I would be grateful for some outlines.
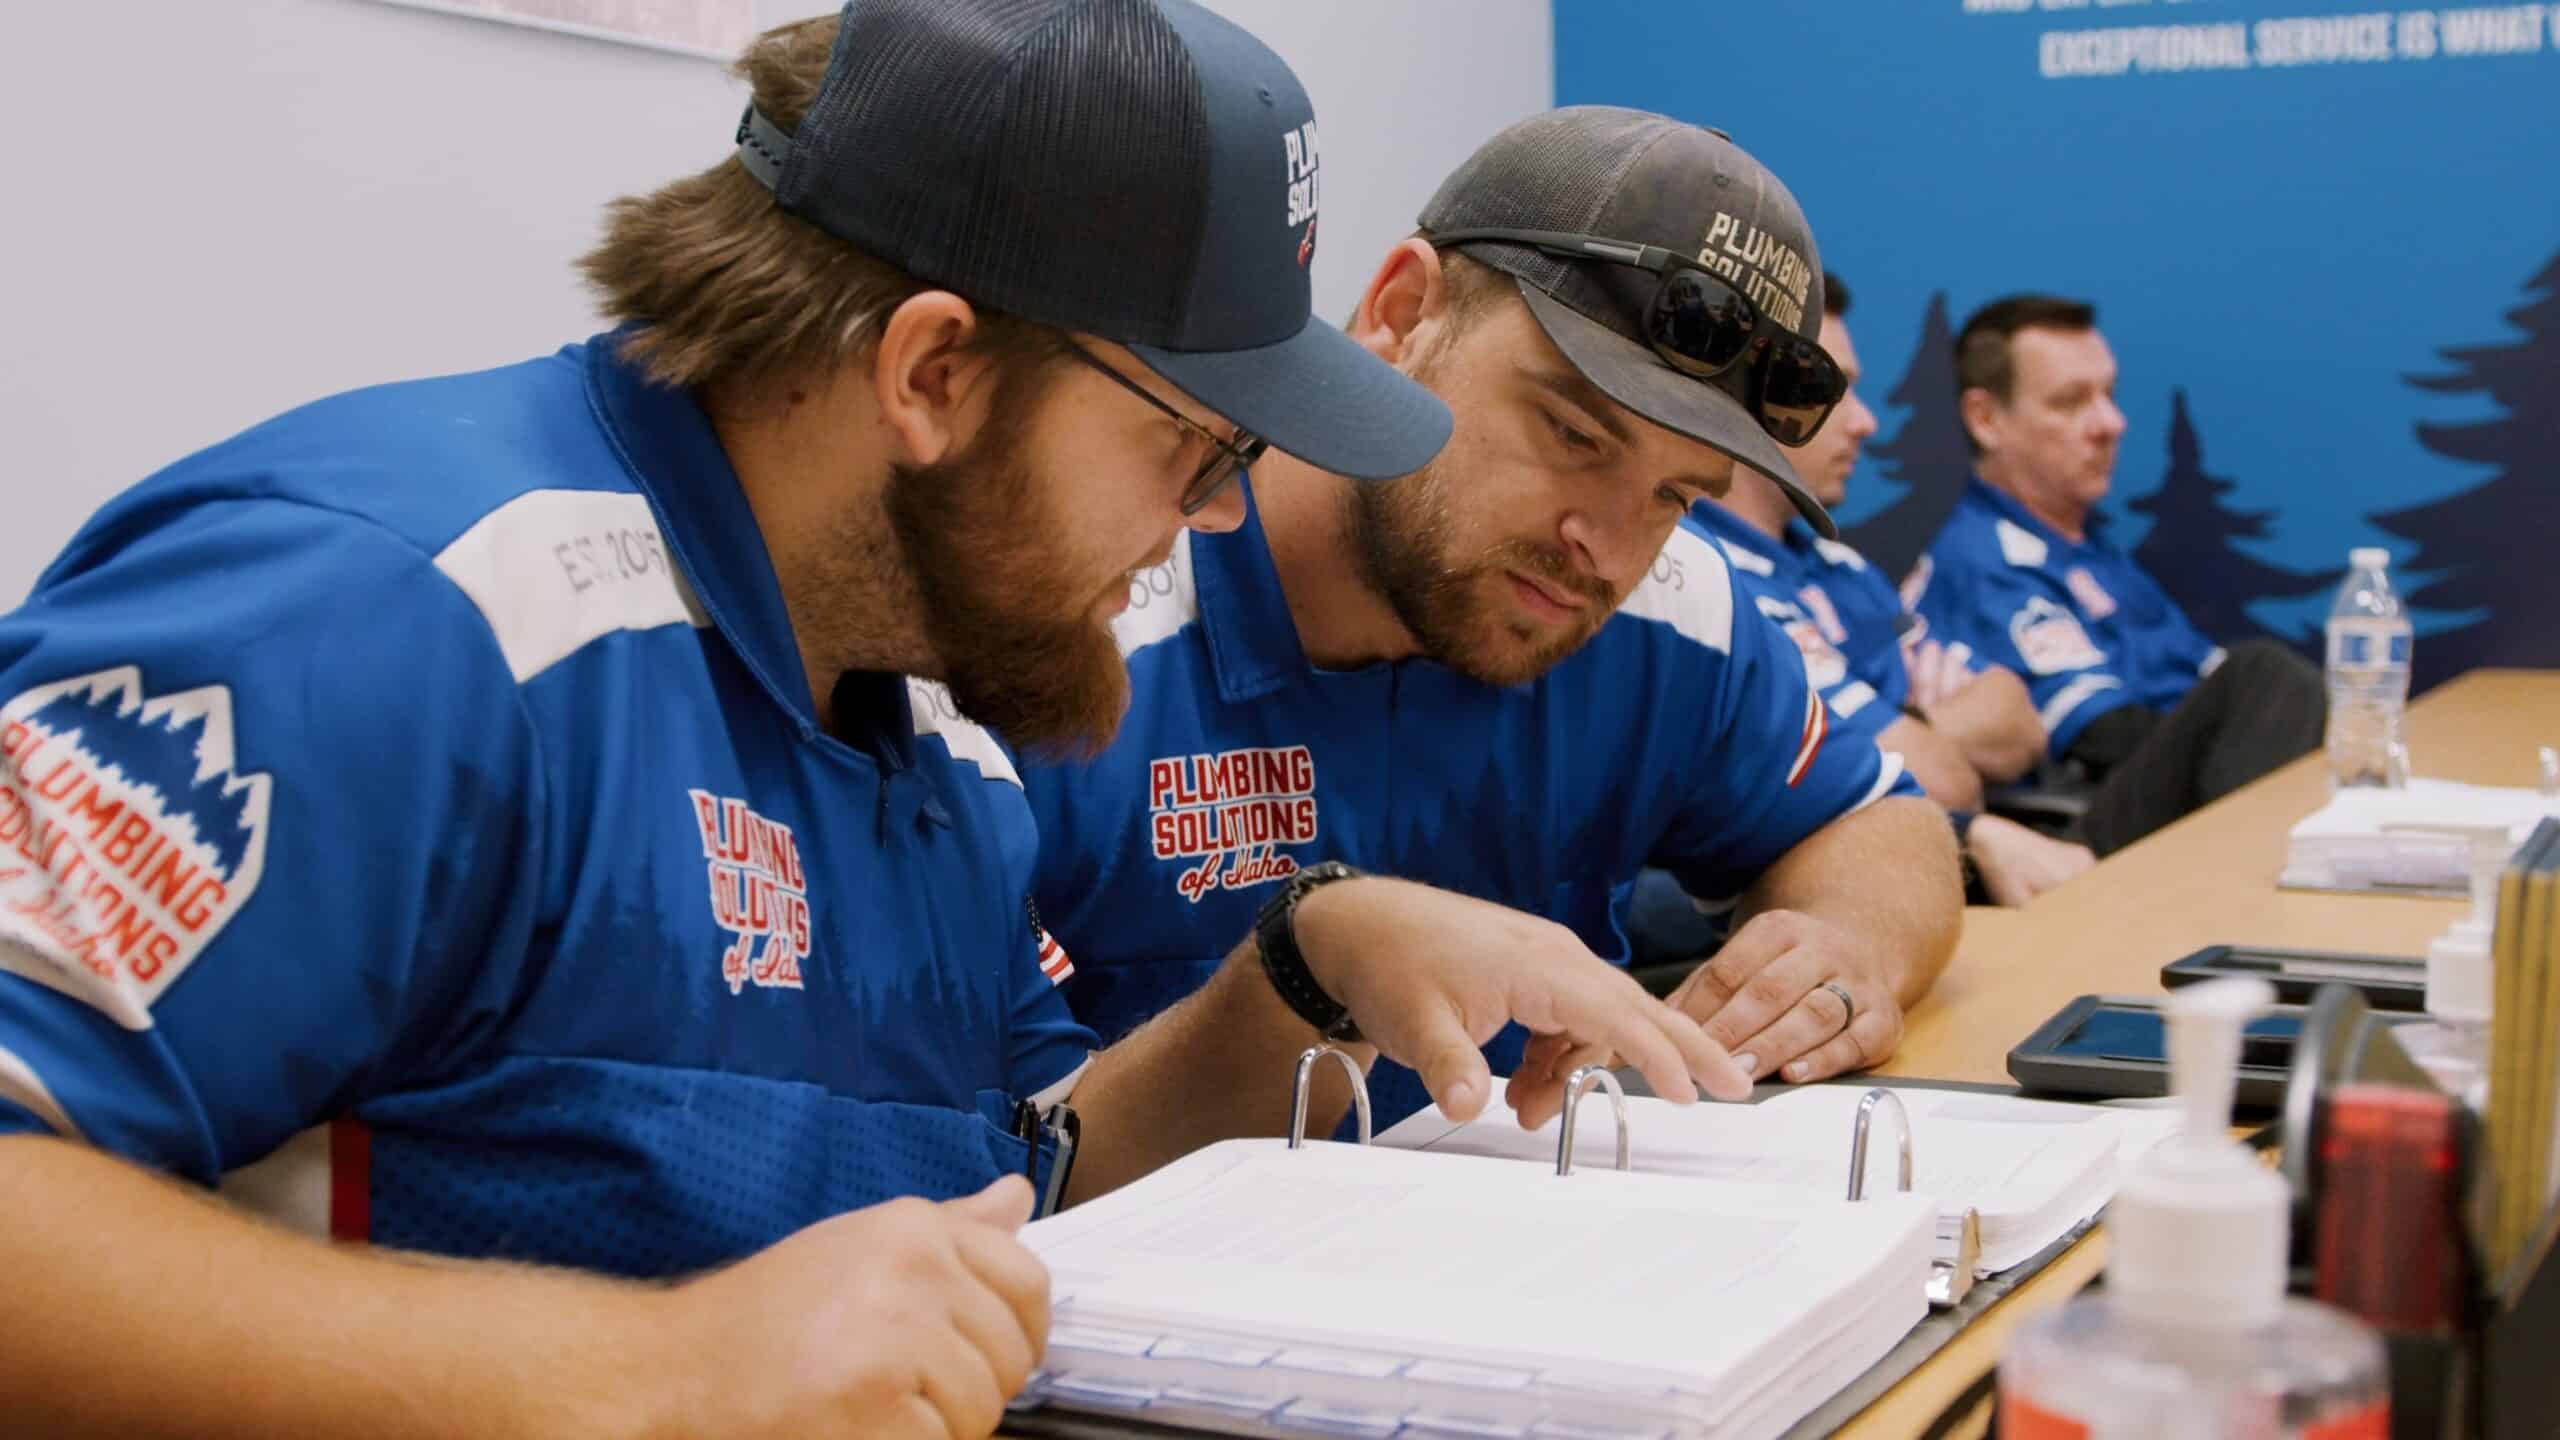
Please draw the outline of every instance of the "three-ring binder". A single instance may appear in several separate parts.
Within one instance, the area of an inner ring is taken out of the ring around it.
[[[1364,1075],[1357,1062],[1346,1052],[1329,1045],[1318,1045],[1303,1052],[1297,1061],[1288,1144],[1289,1150],[1303,1148],[1309,1103],[1309,1087],[1314,1068],[1322,1057],[1329,1055],[1338,1061],[1350,1084],[1357,1120],[1358,1144],[1367,1146],[1372,1140],[1372,1113]]]
[[[1609,1095],[1616,1134],[1614,1169],[1625,1172],[1631,1169],[1629,1130],[1623,1088],[1606,1066],[1585,1064],[1568,1075],[1564,1105],[1560,1120],[1556,1172],[1559,1177],[1571,1176],[1574,1141],[1579,1103],[1596,1084]]]
[[[1556,1175],[1571,1177],[1578,1116],[1582,1101],[1596,1088],[1608,1095],[1615,1133],[1614,1170],[1631,1170],[1631,1143],[1623,1087],[1606,1065],[1581,1065],[1568,1075],[1559,1123]],[[1914,1189],[1913,1134],[1908,1110],[1898,1094],[1879,1086],[1862,1095],[1853,1121],[1846,1200],[1864,1201],[1873,1117],[1879,1109],[1889,1109],[1896,1123],[1896,1190],[1907,1193]],[[1360,1145],[1372,1142],[1372,1115],[1363,1073],[1351,1055],[1330,1045],[1318,1045],[1301,1052],[1296,1065],[1288,1148],[1303,1148],[1309,1103],[1309,1088],[1316,1065],[1329,1054],[1340,1064],[1351,1085]],[[1975,1282],[1981,1251],[1979,1211],[1968,1206],[1960,1216],[1955,1259],[1933,1262],[1925,1293],[1932,1310],[1951,1309],[1965,1301]]]
[[[1889,1105],[1897,1124],[1897,1190],[1908,1194],[1913,1188],[1913,1133],[1907,1109],[1897,1093],[1879,1086],[1868,1090],[1861,1098],[1854,1118],[1846,1199],[1852,1202],[1863,1201],[1872,1117],[1878,1108]],[[1959,1227],[1957,1253],[1953,1261],[1933,1261],[1931,1277],[1927,1284],[1927,1296],[1932,1309],[1951,1309],[1963,1302],[1974,1285],[1981,1249],[1978,1211],[1970,1206],[1963,1211]]]

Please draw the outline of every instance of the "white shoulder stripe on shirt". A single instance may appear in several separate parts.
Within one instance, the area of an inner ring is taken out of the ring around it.
[[[1730,564],[1737,568],[1764,578],[1774,576],[1775,566],[1773,561],[1742,546],[1719,542],[1719,547]]]
[[[1070,1099],[1075,1089],[1089,1070],[1092,1062],[1092,1054],[1088,1053],[1087,1057],[1066,1074],[1029,1098],[1029,1103],[1042,1112]]]
[[[1846,814],[1853,814],[1871,806],[1886,796],[1906,771],[1906,761],[1898,751],[1888,750],[1878,746],[1881,763],[1879,775],[1867,793]]]
[[[2055,694],[2038,714],[2041,725],[2050,737],[2076,710],[2101,693],[2121,687],[2121,681],[2113,675],[2102,673],[2080,675]]]
[[[331,1233],[334,1158],[331,1124],[326,1122],[295,1134],[263,1158],[222,1175],[216,1190],[225,1202],[310,1237],[327,1238]]]
[[[1862,571],[1867,568],[1867,561],[1857,549],[1843,542],[1815,537],[1814,548],[1833,566]]]
[[[908,681],[913,729],[918,737],[937,735],[954,758],[975,763],[986,780],[1007,782],[1019,789],[1022,783],[1013,764],[996,737],[961,713],[947,687],[939,682],[909,676]]]
[[[494,634],[514,678],[521,684],[607,634],[682,624],[702,628],[710,622],[667,550],[647,500],[637,493],[555,489],[525,492],[487,514],[438,553],[434,563],[477,607]]]
[[[1123,658],[1174,635],[1198,617],[1198,603],[1191,550],[1192,532],[1181,532],[1167,561],[1137,572],[1130,580],[1130,606],[1113,620],[1111,627]]]
[[[2005,559],[2010,565],[2031,568],[2043,567],[2049,558],[2050,548],[2046,541],[2010,520],[2003,518],[1996,522],[1996,534]]]
[[[1618,609],[1620,614],[1665,623],[1689,639],[1719,652],[1731,653],[1733,617],[1733,584],[1723,549],[1714,542],[1685,528],[1675,528],[1644,580],[1635,587]]]
[[[52,1094],[32,1065],[4,1046],[0,1046],[0,1096],[25,1108],[62,1138],[77,1140],[85,1139],[80,1129]]]

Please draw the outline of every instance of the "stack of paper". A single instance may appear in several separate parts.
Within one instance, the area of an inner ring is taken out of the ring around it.
[[[2552,803],[2535,790],[2475,786],[2437,780],[2413,779],[2405,789],[2356,788],[2338,791],[2327,804],[2292,828],[2280,884],[2289,888],[2340,891],[2380,890],[2461,896],[2468,892],[2468,840],[2457,834],[2429,834],[2418,828],[2433,825],[2507,825],[2513,844],[2521,844],[2539,820],[2552,812]]]
[[[1141,1414],[1158,1422],[1246,1435],[1435,1433],[1568,1440],[1645,1436],[1774,1438],[1877,1362],[1924,1316],[1935,1206],[1892,1193],[1857,1204],[1773,1187],[1597,1170],[1557,1178],[1551,1167],[1321,1142],[1293,1152],[1274,1142],[1226,1142],[1111,1195],[1025,1228],[1025,1240],[1053,1270],[1053,1327],[1043,1369],[1023,1398],[1025,1406]]]
[[[2116,1109],[1913,1087],[1891,1087],[1912,1118],[1915,1187],[1939,1208],[1936,1259],[1952,1261],[1962,1213],[1974,1209],[1980,1222],[1979,1273],[1995,1273],[2025,1262],[2105,1207],[2127,1165],[2179,1123],[2176,1111]],[[1845,1195],[1855,1114],[1866,1086],[1819,1086],[1790,1091],[1753,1105],[1674,1106],[1650,1097],[1627,1101],[1634,1167],[1641,1172],[1792,1189],[1837,1198]],[[1511,1111],[1497,1104],[1469,1125],[1453,1124],[1435,1110],[1420,1112],[1379,1137],[1379,1145],[1554,1163],[1558,1123],[1524,1132]],[[1586,1098],[1577,1131],[1577,1170],[1611,1164],[1613,1137],[1602,1097]],[[1895,1125],[1888,1109],[1874,1117],[1868,1152],[1867,1194],[1891,1189],[1895,1182]]]
[[[2560,820],[2539,826],[2502,874],[2493,946],[2494,981],[2487,1130],[2495,1185],[2487,1256],[2493,1277],[2532,1259],[2528,1248],[2545,1227],[2560,1190],[2560,1036]]]

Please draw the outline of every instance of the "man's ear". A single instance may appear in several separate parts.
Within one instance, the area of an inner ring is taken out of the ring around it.
[[[1442,254],[1426,240],[1410,236],[1388,251],[1365,291],[1348,333],[1353,339],[1390,364],[1397,364],[1431,343],[1433,333],[1446,322],[1448,294]]]
[[[971,303],[949,291],[929,290],[910,297],[889,314],[871,357],[871,382],[882,423],[892,438],[900,464],[933,465],[962,445],[981,423],[998,374],[994,357],[967,348],[979,325]]]
[[[1976,387],[1961,392],[1959,403],[1960,420],[1979,451],[1985,452],[1998,448],[1992,443],[1999,420],[2001,407],[1988,389]]]

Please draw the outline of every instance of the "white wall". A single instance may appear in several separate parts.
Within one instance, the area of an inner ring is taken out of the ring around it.
[[[9,136],[0,247],[0,608],[13,603],[92,508],[159,465],[308,398],[364,383],[501,363],[546,351],[597,328],[569,263],[591,240],[600,205],[720,158],[742,96],[717,62],[359,0],[83,0],[12,7],[0,56],[0,135]],[[1339,320],[1441,175],[1498,126],[1549,104],[1552,67],[1549,0],[1208,0],[1283,53],[1307,84],[1325,130],[1325,222],[1315,278],[1321,313]],[[834,9],[826,0],[757,0],[762,25]]]

